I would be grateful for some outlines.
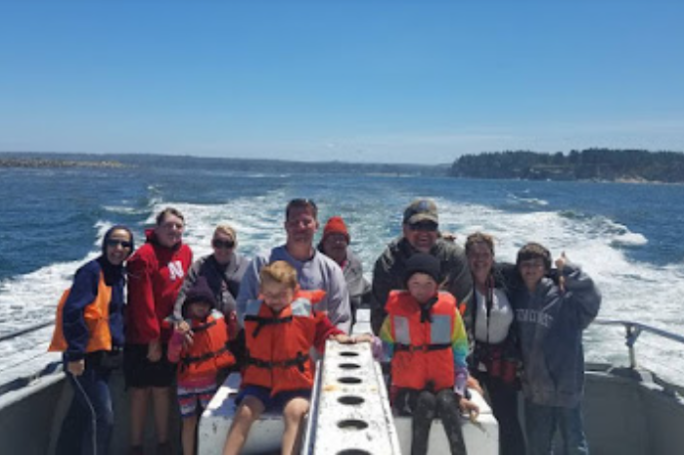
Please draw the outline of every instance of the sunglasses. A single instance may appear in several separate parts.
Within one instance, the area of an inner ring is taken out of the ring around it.
[[[410,224],[409,227],[412,231],[437,231],[439,225],[433,222],[419,222],[414,224]]]
[[[225,241],[220,240],[215,238],[212,242],[212,246],[215,248],[223,248],[230,249],[234,247],[235,246],[235,242],[231,240]]]
[[[123,249],[128,249],[132,248],[132,243],[128,241],[119,240],[115,239],[108,239],[106,242],[106,246],[114,248],[120,245]]]

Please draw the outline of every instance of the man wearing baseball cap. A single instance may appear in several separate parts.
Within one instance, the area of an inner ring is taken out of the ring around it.
[[[440,260],[441,276],[445,279],[441,287],[455,296],[459,305],[466,304],[466,313],[463,318],[467,328],[469,327],[469,302],[472,291],[472,281],[464,251],[459,245],[441,238],[439,234],[439,222],[436,204],[430,199],[421,198],[413,201],[404,211],[401,236],[391,241],[374,265],[371,304],[371,323],[374,333],[377,334],[386,315],[384,307],[390,290],[404,288],[403,279],[406,273],[406,263],[413,254],[419,252],[430,254]]]

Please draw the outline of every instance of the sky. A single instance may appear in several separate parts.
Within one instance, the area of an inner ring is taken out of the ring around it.
[[[66,1],[0,0],[0,151],[38,151],[104,153],[144,153],[245,158],[435,164],[450,163],[463,154],[520,149],[549,152],[598,147],[684,151],[684,2],[676,0],[474,1],[458,0],[218,1]]]

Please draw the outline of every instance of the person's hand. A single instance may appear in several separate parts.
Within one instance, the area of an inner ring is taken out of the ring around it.
[[[477,379],[469,375],[467,379],[466,386],[470,389],[477,391],[481,396],[484,396],[484,392],[480,384]]]
[[[71,361],[67,363],[67,371],[76,377],[80,376],[83,374],[85,367],[85,361],[86,360],[83,359],[76,361]]]
[[[563,269],[568,260],[566,255],[564,251],[563,251],[558,259],[555,260],[555,264],[560,273]]]
[[[478,405],[472,401],[463,397],[459,400],[459,407],[462,413],[468,414],[471,421],[475,422],[479,415],[480,411]]]
[[[147,359],[151,362],[155,363],[159,361],[162,356],[162,352],[161,345],[159,340],[154,340],[148,344],[148,348]]]
[[[194,341],[193,336],[194,334],[189,324],[184,320],[176,324],[176,331],[183,335],[183,346],[191,346]]]
[[[353,336],[354,343],[362,343],[366,342],[369,343],[373,343],[373,339],[374,339],[373,335],[368,333],[364,333],[366,334],[356,335],[358,336]]]
[[[354,343],[353,338],[345,334],[336,334],[330,336],[330,339],[337,341],[338,343],[345,344],[350,344]]]
[[[563,251],[558,259],[556,259],[555,264],[558,271],[558,284],[561,292],[565,292],[565,276],[563,276],[563,270],[567,262],[567,258],[564,251]]]

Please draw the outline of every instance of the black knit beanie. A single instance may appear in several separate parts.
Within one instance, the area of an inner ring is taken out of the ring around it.
[[[204,302],[210,304],[212,308],[216,308],[216,301],[214,293],[211,289],[206,278],[203,276],[199,276],[191,289],[187,293],[184,303],[184,307],[196,302]]]
[[[441,274],[440,261],[432,255],[424,253],[416,253],[410,257],[406,263],[406,273],[404,277],[404,284],[408,282],[412,275],[418,272],[426,274],[430,276],[439,284],[441,281]]]

